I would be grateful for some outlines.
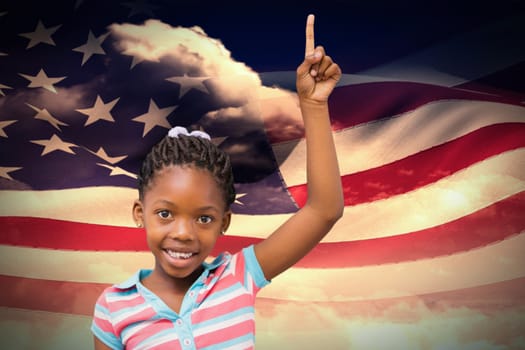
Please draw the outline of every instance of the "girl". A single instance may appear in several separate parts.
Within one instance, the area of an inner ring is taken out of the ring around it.
[[[333,141],[327,100],[341,75],[340,69],[324,51],[323,46],[314,47],[314,16],[307,17],[305,59],[297,68],[296,86],[306,133],[308,197],[307,203],[266,239],[235,254],[223,253],[210,263],[205,260],[210,254],[219,236],[227,230],[231,217],[230,205],[235,199],[234,182],[229,157],[211,142],[208,135],[199,131],[189,133],[184,128],[176,127],[146,156],[139,174],[139,199],[133,204],[133,217],[138,226],[145,228],[149,247],[155,258],[154,270],[140,270],[127,281],[107,288],[97,300],[92,326],[96,349],[151,349],[252,349],[255,343],[254,303],[257,292],[272,279],[293,265],[310,251],[329,231],[343,213],[343,198],[337,159]]]

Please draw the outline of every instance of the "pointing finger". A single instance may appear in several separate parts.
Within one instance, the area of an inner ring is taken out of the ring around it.
[[[307,18],[306,27],[306,38],[305,53],[305,57],[313,54],[315,46],[314,39],[314,20],[315,18],[313,14],[309,14]]]

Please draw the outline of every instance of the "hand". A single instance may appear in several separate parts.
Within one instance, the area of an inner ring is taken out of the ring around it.
[[[341,76],[341,71],[338,65],[332,61],[331,57],[326,55],[323,46],[315,47],[314,40],[314,15],[310,14],[307,18],[306,29],[306,36],[305,59],[297,68],[296,87],[299,98],[304,101],[309,100],[313,102],[326,102],[328,98]]]

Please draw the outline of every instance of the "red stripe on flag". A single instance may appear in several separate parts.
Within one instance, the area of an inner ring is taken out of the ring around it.
[[[414,110],[426,104],[442,100],[464,100],[494,102],[523,106],[522,100],[518,98],[509,98],[508,96],[494,95],[461,89],[409,82],[377,82],[339,87],[333,91],[329,101],[330,113],[333,130],[339,130],[364,123],[373,122],[383,118],[387,118]],[[285,140],[272,140],[272,142],[287,141]]]
[[[457,88],[452,88],[412,82],[375,82],[337,87],[333,92],[329,101],[330,113],[333,130],[339,130],[371,122],[375,122],[381,119],[399,115],[416,109],[429,103],[446,100],[456,100],[504,103],[510,105],[524,106],[518,94],[511,97],[499,95],[473,91]],[[298,131],[293,133],[270,132],[268,136],[271,143],[290,141],[290,136],[296,137],[302,134]],[[273,129],[275,120],[272,120],[272,124],[267,124],[267,129]]]
[[[418,153],[384,166],[348,175],[342,176],[345,205],[349,206],[382,199],[408,192],[432,183],[485,159],[498,154],[525,146],[525,125],[518,123],[507,123],[485,127],[470,133],[460,138]],[[288,187],[289,192],[300,207],[304,206],[307,198],[307,185],[302,185]]]
[[[525,217],[522,212],[525,202],[525,190],[471,214],[453,221],[427,229],[405,234],[387,237],[344,242],[324,242],[317,245],[312,251],[296,264],[296,267],[321,268],[334,268],[373,265],[410,261],[448,255],[484,246],[507,238],[520,233],[525,229]],[[0,239],[0,244],[18,246],[72,250],[119,251],[148,251],[144,230],[134,228],[87,224],[39,218],[1,217],[0,222],[4,232]],[[221,236],[211,254],[215,255],[224,250],[235,252],[250,244],[260,242],[258,238],[232,236]],[[505,219],[502,225],[501,217]],[[351,237],[351,227],[348,235]]]
[[[17,277],[0,275],[0,285],[4,286],[0,290],[1,306],[6,307],[36,310],[83,315],[92,315],[93,313],[96,300],[107,284],[97,283],[86,283],[66,281],[58,281]]]

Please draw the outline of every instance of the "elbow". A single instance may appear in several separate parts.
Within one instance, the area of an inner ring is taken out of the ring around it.
[[[341,219],[344,213],[344,204],[345,203],[341,202],[341,205],[336,206],[333,210],[329,218],[333,223],[334,224],[340,219]]]
[[[334,200],[333,205],[333,207],[330,212],[331,212],[332,219],[334,220],[334,224],[336,222],[343,216],[345,203],[344,202],[344,197],[342,193],[341,193],[337,200]]]
[[[335,202],[334,207],[331,212],[332,212],[331,218],[332,218],[334,224],[340,219],[341,219],[344,214],[344,208],[345,204],[344,203],[344,199],[342,195],[341,195],[340,199],[336,201]]]
[[[319,211],[324,220],[329,226],[333,226],[337,221],[341,219],[344,213],[344,202],[342,201],[339,203],[333,203],[333,205],[326,207]]]

